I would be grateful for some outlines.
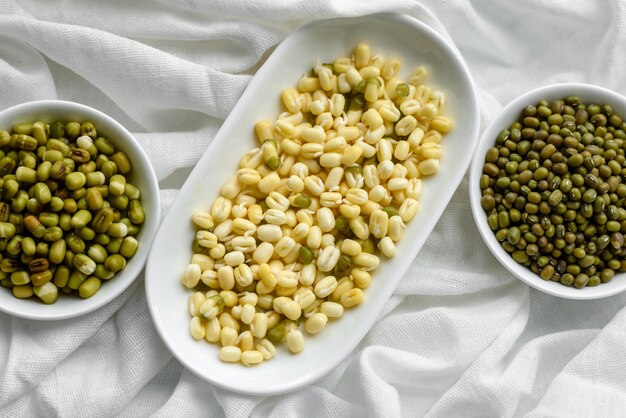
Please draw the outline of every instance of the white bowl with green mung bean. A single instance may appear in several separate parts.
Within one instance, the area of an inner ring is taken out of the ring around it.
[[[398,13],[328,20],[308,24],[285,39],[261,67],[183,186],[159,231],[146,266],[146,296],[157,331],[176,358],[199,377],[227,389],[255,395],[269,395],[295,390],[318,380],[345,359],[378,320],[387,301],[436,224],[468,167],[478,136],[479,112],[472,80],[459,53],[424,23]]]
[[[119,123],[104,113],[83,104],[54,100],[44,100],[20,104],[0,111],[0,311],[26,319],[51,321],[76,317],[100,308],[117,297],[132,284],[143,268],[152,241],[157,229],[160,215],[158,184],[148,158],[135,138]]]
[[[588,84],[567,83],[541,87],[524,94],[510,102],[484,131],[470,169],[470,194],[473,216],[484,241],[496,258],[508,271],[527,284],[548,294],[570,299],[596,299],[611,296],[626,290],[626,250],[624,243],[626,228],[626,185],[623,181],[626,168],[624,149],[626,142],[626,98],[611,90]]]

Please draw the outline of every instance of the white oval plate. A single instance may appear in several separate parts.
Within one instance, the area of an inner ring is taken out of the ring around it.
[[[306,25],[287,37],[276,49],[259,70],[184,185],[158,232],[146,268],[146,291],[150,310],[156,327],[167,346],[181,363],[200,377],[226,389],[257,395],[275,394],[297,389],[322,377],[350,353],[373,325],[389,297],[432,230],[461,180],[470,162],[478,136],[479,110],[471,77],[460,55],[429,27],[405,15],[387,14],[348,19],[334,19]],[[189,334],[188,298],[192,294],[182,286],[180,279],[185,265],[189,263],[194,232],[190,219],[193,210],[210,207],[225,180],[236,172],[240,156],[257,145],[252,133],[254,124],[260,118],[275,118],[279,113],[279,95],[283,88],[296,85],[300,77],[309,71],[316,62],[326,62],[350,53],[356,44],[362,41],[369,43],[373,52],[389,57],[399,56],[404,64],[401,78],[418,65],[426,65],[431,75],[426,83],[444,90],[447,100],[445,113],[455,119],[455,128],[443,141],[444,154],[440,173],[425,182],[421,210],[418,215],[408,226],[394,259],[383,262],[373,276],[372,285],[366,291],[366,302],[358,308],[348,311],[341,320],[332,322],[316,337],[305,336],[305,350],[298,355],[291,355],[282,346],[274,359],[251,368],[221,362],[218,358],[218,347],[203,341],[194,341]]]

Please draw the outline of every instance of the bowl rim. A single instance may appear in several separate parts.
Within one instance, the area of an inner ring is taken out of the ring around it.
[[[149,309],[157,332],[168,349],[179,362],[184,365],[186,369],[203,380],[220,387],[231,391],[253,395],[274,395],[290,392],[314,383],[326,375],[336,364],[332,362],[327,362],[314,371],[295,380],[267,386],[257,387],[253,390],[248,388],[238,388],[211,377],[209,369],[202,370],[180,351],[166,330],[169,326],[162,319],[155,301],[153,292],[150,288],[151,283],[158,276],[156,258],[152,250],[146,266],[146,279],[145,283]],[[480,114],[476,87],[466,62],[456,47],[424,22],[402,13],[377,13],[369,15],[350,17],[341,17],[310,22],[297,28],[285,40],[297,32],[310,30],[333,21],[359,20],[368,18],[383,19],[412,26],[423,33],[423,36],[443,50],[447,51],[455,60],[454,64],[464,76],[463,80],[471,94],[466,100],[471,104],[473,113],[472,122],[472,130],[468,132],[473,147],[477,145],[480,122]],[[348,355],[361,343],[362,339],[350,339],[350,345],[346,344]],[[452,180],[457,180],[459,185],[472,159],[468,158],[466,168]],[[276,48],[272,54],[282,49],[285,45],[281,43]],[[159,228],[157,239],[162,238],[163,228]],[[187,182],[183,186],[182,191],[193,186]],[[268,70],[263,65],[256,74]],[[207,151],[200,158],[200,164]],[[209,149],[216,143],[211,142]],[[236,102],[235,111],[240,102]],[[177,204],[175,200],[172,209]],[[220,135],[218,131],[216,138]],[[448,198],[446,204],[450,203]],[[411,263],[412,259],[406,262]]]
[[[63,309],[58,313],[35,313],[3,304],[0,304],[0,311],[22,319],[42,321],[51,321],[71,319],[90,313],[108,304],[135,283],[145,265],[150,248],[157,231],[160,222],[161,204],[157,177],[146,153],[132,133],[116,120],[102,111],[81,103],[64,100],[47,99],[25,102],[0,110],[0,118],[8,114],[18,118],[22,115],[29,113],[43,113],[47,111],[58,112],[74,112],[86,118],[95,117],[101,120],[101,125],[106,125],[106,130],[115,130],[121,132],[124,138],[117,141],[122,143],[142,160],[141,164],[146,169],[140,175],[145,178],[146,186],[142,190],[142,195],[146,194],[151,196],[150,200],[152,204],[149,209],[153,216],[142,225],[142,244],[148,248],[140,259],[131,258],[124,270],[128,269],[125,281],[115,286],[115,290],[109,294],[98,298],[98,293],[93,298],[72,300],[67,309]],[[142,198],[142,203],[146,208],[145,203],[146,199]]]
[[[588,95],[601,96],[607,103],[612,105],[618,103],[626,110],[626,98],[620,94],[604,87],[586,83],[556,83],[538,87],[514,98],[505,106],[500,111],[483,132],[480,138],[470,167],[469,190],[471,208],[475,223],[483,240],[491,252],[502,265],[517,278],[528,285],[550,295],[573,300],[591,300],[605,298],[626,291],[626,276],[621,283],[608,286],[611,282],[597,286],[580,289],[569,286],[565,286],[558,282],[545,281],[526,267],[516,263],[509,254],[501,247],[487,223],[487,217],[480,203],[481,194],[479,184],[485,152],[495,140],[497,133],[518,119],[523,107],[542,99],[555,99],[573,95],[584,96]]]

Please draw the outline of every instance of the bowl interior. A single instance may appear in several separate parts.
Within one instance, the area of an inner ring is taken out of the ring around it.
[[[593,287],[586,287],[582,289],[565,286],[557,282],[545,281],[529,269],[516,263],[497,241],[494,234],[487,224],[487,217],[480,204],[481,194],[479,182],[486,153],[489,148],[495,144],[495,138],[501,130],[507,128],[519,118],[524,107],[530,104],[535,104],[540,100],[544,99],[548,100],[561,99],[569,95],[579,95],[584,103],[611,104],[617,114],[626,115],[626,99],[617,93],[601,87],[583,84],[568,83],[541,87],[525,94],[509,103],[491,123],[481,136],[472,164],[470,172],[470,196],[473,216],[480,232],[485,242],[491,251],[507,270],[529,285],[550,294],[571,299],[596,299],[616,294],[626,290],[626,273],[616,274],[612,281]]]
[[[160,214],[158,184],[154,173],[147,157],[132,135],[120,124],[105,114],[87,106],[71,102],[57,101],[39,101],[18,105],[0,112],[0,130],[9,130],[15,123],[26,122],[43,121],[50,123],[57,120],[66,121],[90,121],[94,123],[100,135],[109,138],[118,149],[122,150],[128,155],[133,167],[129,180],[141,190],[141,201],[147,219],[136,237],[139,243],[138,251],[128,262],[127,266],[112,279],[103,283],[99,291],[92,297],[84,300],[74,295],[60,295],[58,301],[51,305],[44,305],[35,298],[21,300],[14,297],[9,289],[0,288],[0,292],[6,293],[0,306],[0,310],[24,318],[43,320],[53,320],[70,318],[90,312],[102,306],[114,298],[129,286],[142,270],[149,251],[150,245],[158,227]]]
[[[431,231],[462,178],[469,163],[478,136],[478,110],[473,85],[461,57],[434,32],[416,20],[400,15],[378,15],[351,19],[336,19],[310,24],[293,33],[276,49],[257,73],[206,152],[200,160],[184,185],[160,229],[146,267],[146,289],[150,310],[159,333],[174,355],[189,369],[204,379],[231,390],[255,394],[273,394],[297,389],[327,373],[352,351],[377,319],[384,305]],[[404,62],[401,79],[419,65],[426,65],[430,73],[427,83],[444,91],[447,97],[445,113],[455,120],[455,129],[443,140],[444,153],[440,172],[425,182],[420,213],[408,225],[403,238],[398,244],[396,257],[386,261],[374,272],[371,286],[365,292],[367,301],[359,307],[348,311],[341,320],[331,322],[319,335],[305,337],[306,350],[296,356],[290,355],[282,346],[276,358],[252,368],[223,363],[217,359],[217,345],[194,341],[189,334],[189,317],[187,301],[191,293],[179,283],[185,265],[189,263],[194,230],[190,221],[193,210],[210,207],[225,180],[235,174],[241,156],[258,145],[253,135],[254,122],[262,118],[274,118],[280,113],[279,98],[281,89],[292,86],[318,62],[328,62],[337,57],[349,55],[358,42],[369,42],[373,52],[389,57],[399,57]]]

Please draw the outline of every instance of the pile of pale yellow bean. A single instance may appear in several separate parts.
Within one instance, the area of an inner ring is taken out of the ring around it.
[[[297,88],[287,88],[280,93],[284,111],[274,121],[262,120],[254,126],[259,146],[243,156],[236,174],[223,185],[220,195],[209,210],[196,210],[192,220],[197,230],[192,259],[182,275],[183,286],[196,290],[189,299],[190,331],[193,338],[221,344],[220,359],[226,362],[240,362],[249,367],[276,356],[276,345],[285,341],[289,352],[298,353],[304,349],[303,327],[307,334],[320,333],[329,320],[340,318],[346,309],[359,305],[364,301],[363,291],[371,282],[370,272],[378,267],[381,257],[392,258],[405,226],[418,212],[423,178],[435,174],[439,168],[442,136],[453,128],[452,120],[440,114],[444,104],[444,94],[423,84],[428,71],[421,66],[410,73],[406,83],[399,79],[400,61],[372,54],[369,45],[359,43],[351,57],[339,57],[331,63],[316,65],[310,74],[299,79]]]

